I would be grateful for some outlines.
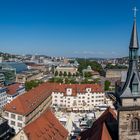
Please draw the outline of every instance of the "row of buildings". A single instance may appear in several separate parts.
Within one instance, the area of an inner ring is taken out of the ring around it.
[[[73,110],[76,109],[84,107],[82,106],[88,107],[92,107],[104,104],[106,97],[105,99],[105,94],[103,90],[100,85],[94,84],[82,84],[84,85],[76,84],[60,84],[48,83],[45,83],[41,84],[37,87],[19,96],[13,100],[9,103],[5,105],[3,111],[2,116],[8,121],[8,125],[14,130],[16,135],[14,138],[14,140],[21,138],[28,139],[30,137],[35,140],[35,139],[39,139],[39,137],[43,137],[43,136],[47,138],[49,134],[47,133],[50,133],[50,139],[56,135],[60,130],[56,127],[62,127],[62,132],[63,130],[64,132],[64,135],[61,131],[60,134],[62,140],[66,139],[66,136],[68,139],[68,133],[65,129],[56,118],[50,108],[55,105],[58,106]],[[43,125],[38,126],[39,123]],[[27,134],[31,132],[30,136]],[[48,132],[50,131],[49,128],[53,132]],[[53,117],[47,117],[48,115]],[[56,134],[52,134],[52,133],[56,133]],[[38,132],[36,130],[37,128]],[[56,121],[51,121],[54,120]]]
[[[74,110],[75,109],[82,109],[83,105],[84,107],[93,109],[94,106],[97,106],[105,103],[105,94],[102,89],[100,85],[94,84],[96,85],[85,84],[81,85],[77,84],[72,85],[64,84],[44,83],[20,96],[19,96],[14,100],[8,104],[4,107],[4,118],[7,119],[10,126],[15,129],[15,132],[18,133],[21,129],[34,120],[38,117],[49,107],[53,105],[54,105],[68,109]]]

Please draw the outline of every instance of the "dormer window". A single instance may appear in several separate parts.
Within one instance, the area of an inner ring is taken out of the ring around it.
[[[72,94],[72,89],[71,88],[67,88],[66,90],[66,94],[69,96],[73,95]]]
[[[136,49],[132,49],[130,52],[130,59],[137,59],[137,50]]]
[[[91,88],[86,88],[87,93],[88,92],[91,92]]]
[[[132,93],[137,94],[138,92],[138,84],[132,84]]]

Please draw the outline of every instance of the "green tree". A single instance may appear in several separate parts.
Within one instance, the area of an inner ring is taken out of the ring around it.
[[[84,75],[85,77],[90,78],[92,77],[92,73],[90,72],[85,72]]]
[[[65,70],[63,76],[66,77],[67,76],[67,72]]]
[[[101,65],[101,63],[100,65],[97,61],[93,61],[89,59],[85,60],[86,59],[77,59],[78,64],[79,62],[78,71],[82,74],[83,69],[87,69],[88,66],[91,66],[92,70],[97,71],[99,72],[101,76],[105,76],[105,72]]]
[[[75,75],[77,74],[73,73],[73,77],[77,76]]]
[[[76,72],[76,77],[80,76],[79,75],[79,72]]]
[[[55,76],[58,76],[58,71],[55,71]]]
[[[71,77],[72,75],[69,71],[68,73],[68,77]]]
[[[31,80],[33,81],[25,82],[25,87],[26,91],[28,91],[35,87],[37,87],[40,83],[41,85],[42,81],[36,80]]]
[[[104,82],[104,90],[107,91],[108,91],[111,84],[111,82],[107,80]]]
[[[60,78],[63,74],[62,71],[60,71],[59,74]]]

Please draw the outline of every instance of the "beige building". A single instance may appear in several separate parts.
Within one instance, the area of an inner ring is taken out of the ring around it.
[[[122,72],[126,72],[128,70],[122,69],[108,69],[106,72],[106,78],[121,78],[122,74]]]
[[[41,72],[38,70],[32,70],[34,71],[29,71],[23,72],[19,74],[16,74],[16,82],[18,83],[22,83],[29,82],[29,81],[38,79],[42,77],[43,77],[43,72]]]
[[[67,74],[70,73],[72,74],[72,75],[77,73],[78,69],[77,67],[73,66],[57,66],[55,70],[56,71],[58,72],[58,75],[61,71],[63,75],[65,71]]]
[[[28,65],[27,63],[28,69],[36,70],[40,70],[39,71],[44,73],[48,73],[49,70],[47,66],[40,64],[29,63]]]

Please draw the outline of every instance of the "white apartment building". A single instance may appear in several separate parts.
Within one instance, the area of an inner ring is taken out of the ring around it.
[[[102,88],[101,89],[101,85],[95,84],[80,84],[82,85],[76,84],[71,85],[65,84],[61,84],[63,85],[59,85],[55,88],[57,89],[52,92],[52,104],[55,105],[68,108],[72,108],[88,107],[90,109],[94,108],[96,106],[104,104],[106,99],[105,94]]]
[[[4,87],[0,87],[0,109],[4,107],[7,103],[7,99],[6,88]]]
[[[12,101],[4,107],[3,112],[3,117],[8,120],[8,122],[9,126],[13,128],[17,134],[24,126],[25,126],[36,119],[37,118],[48,108],[49,108],[52,103],[51,96],[51,94],[47,87],[47,83],[44,83],[26,93],[19,96]]]
[[[19,96],[25,93],[25,86],[21,84],[17,83],[7,86],[7,103],[9,103],[14,99]]]

